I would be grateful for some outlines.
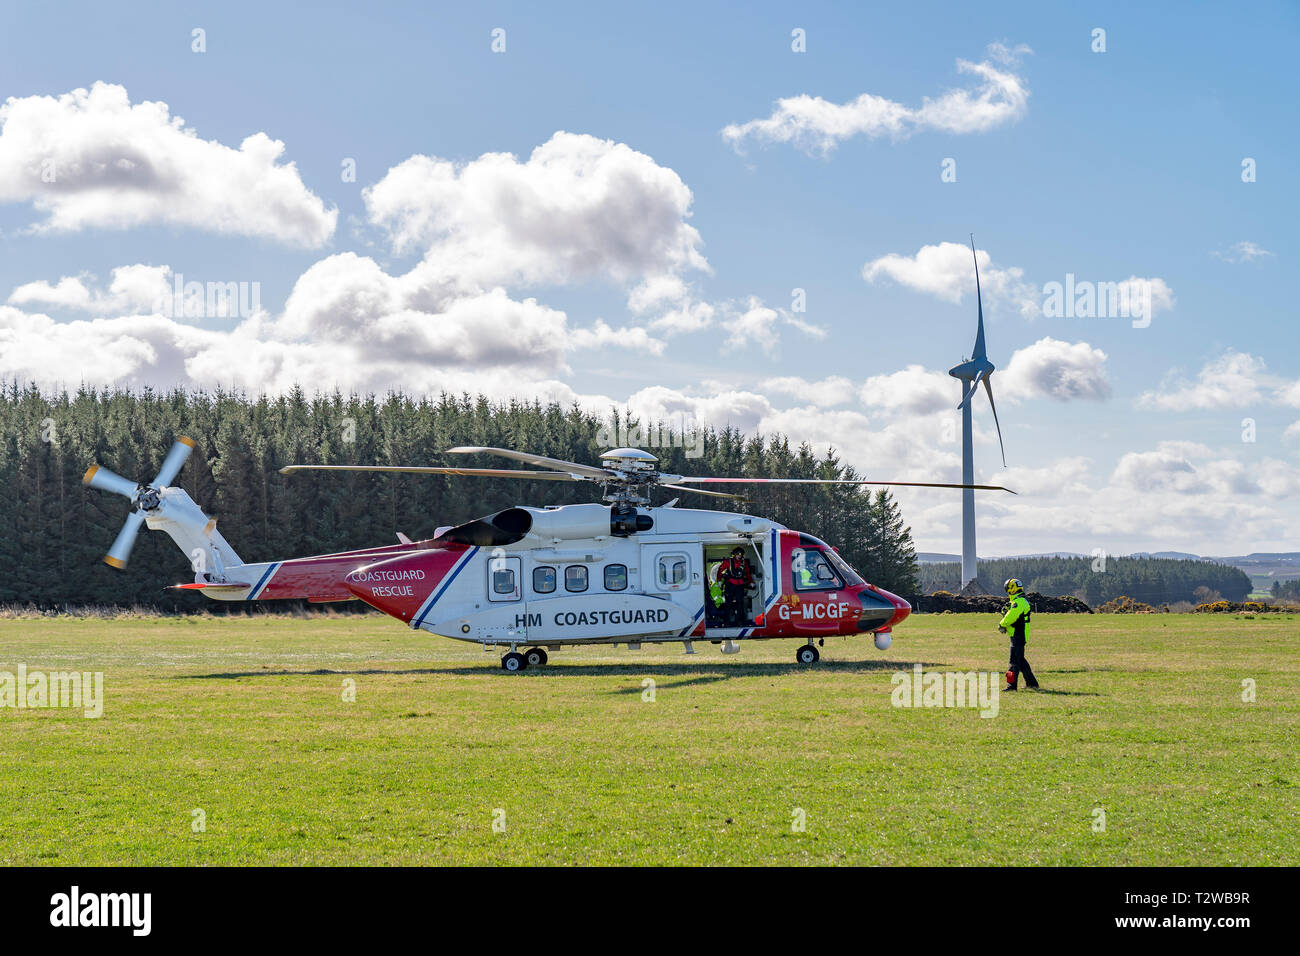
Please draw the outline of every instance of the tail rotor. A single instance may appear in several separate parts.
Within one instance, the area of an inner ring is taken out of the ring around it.
[[[152,483],[138,484],[96,464],[91,466],[83,477],[83,484],[89,487],[121,495],[131,501],[133,507],[104,559],[105,563],[117,569],[124,569],[140,529],[151,512],[156,512],[160,504],[160,491],[174,480],[196,445],[192,439],[182,436],[174,442]]]

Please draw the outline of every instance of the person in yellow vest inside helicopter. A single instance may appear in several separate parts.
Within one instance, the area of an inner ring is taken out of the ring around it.
[[[1018,579],[1012,578],[1003,583],[1011,602],[1010,607],[998,625],[999,630],[1010,637],[1010,665],[1006,675],[1007,685],[1005,691],[1016,691],[1019,675],[1024,674],[1026,689],[1038,689],[1039,685],[1025,656],[1025,648],[1030,634],[1032,610],[1024,594],[1024,587]]]

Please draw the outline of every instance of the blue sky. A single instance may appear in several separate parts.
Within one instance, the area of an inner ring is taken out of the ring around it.
[[[986,403],[977,404],[979,473],[1023,491],[1015,502],[981,500],[981,554],[1060,549],[1294,550],[1300,518],[1300,368],[1293,296],[1297,160],[1295,51],[1300,17],[1293,5],[1079,4],[1065,10],[1041,4],[664,4],[627,11],[596,5],[315,4],[312,9],[232,3],[212,7],[40,5],[1,11],[0,96],[7,98],[0,152],[0,346],[0,374],[50,383],[225,384],[275,392],[291,383],[372,390],[480,387],[492,394],[537,394],[785,433],[840,452],[874,477],[956,477],[955,383],[935,378],[970,351],[975,306],[952,249],[974,231],[985,271],[989,350],[1010,468],[1001,469]],[[159,318],[137,293],[108,296],[115,268],[137,265],[204,282],[258,282],[263,315]],[[1071,274],[1093,282],[1151,282],[1159,306],[1145,329],[1115,317],[1055,319],[1034,313],[1044,285]],[[892,110],[910,116],[898,131],[831,137],[805,115],[794,142],[761,127],[794,97],[820,97],[831,122],[879,123]],[[957,501],[922,492],[902,499],[922,549],[956,551]],[[154,101],[213,149],[194,153],[137,109]],[[260,133],[284,146],[272,159],[232,160],[244,137]],[[637,287],[671,278],[678,298],[635,305]],[[123,88],[125,99],[71,97],[99,83]],[[966,93],[950,114],[925,110],[953,90]],[[41,163],[54,157],[64,173],[54,184],[40,182]],[[672,307],[697,309],[690,324],[666,319]],[[1241,181],[1244,158],[1256,160],[1256,182]],[[944,159],[955,160],[956,182],[940,181]],[[191,51],[193,29],[205,30],[206,52]],[[806,53],[791,50],[793,29],[806,32]],[[356,182],[340,180],[343,160],[355,160]],[[1092,52],[1094,28],[1105,29],[1106,52]],[[125,156],[131,171],[95,179]],[[505,52],[491,51],[493,29],[505,29]],[[807,311],[794,310],[792,289],[805,290]],[[605,191],[585,192],[599,168]]]

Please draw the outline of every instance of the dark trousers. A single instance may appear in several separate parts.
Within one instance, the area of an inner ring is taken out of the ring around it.
[[[1038,683],[1034,675],[1029,663],[1025,657],[1026,640],[1013,638],[1010,647],[1010,672],[1011,678],[1008,682],[1009,687],[1017,684],[1019,675],[1024,674],[1026,687],[1034,688],[1038,687]]]
[[[746,623],[747,617],[745,610],[745,589],[743,584],[733,584],[729,582],[724,582],[724,595],[723,616],[726,626],[739,627]]]

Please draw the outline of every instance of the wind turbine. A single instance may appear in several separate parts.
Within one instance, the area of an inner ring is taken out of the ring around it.
[[[975,272],[977,287],[978,324],[974,348],[970,358],[949,370],[949,374],[962,383],[962,398],[958,407],[962,412],[962,483],[967,486],[974,484],[972,417],[971,403],[978,386],[982,382],[994,415],[1004,467],[1005,453],[991,386],[991,378],[996,367],[987,359],[978,266],[972,234],[971,239],[972,256],[975,260]],[[963,588],[977,576],[974,504],[974,489],[967,487],[962,492],[962,554],[961,583]]]

